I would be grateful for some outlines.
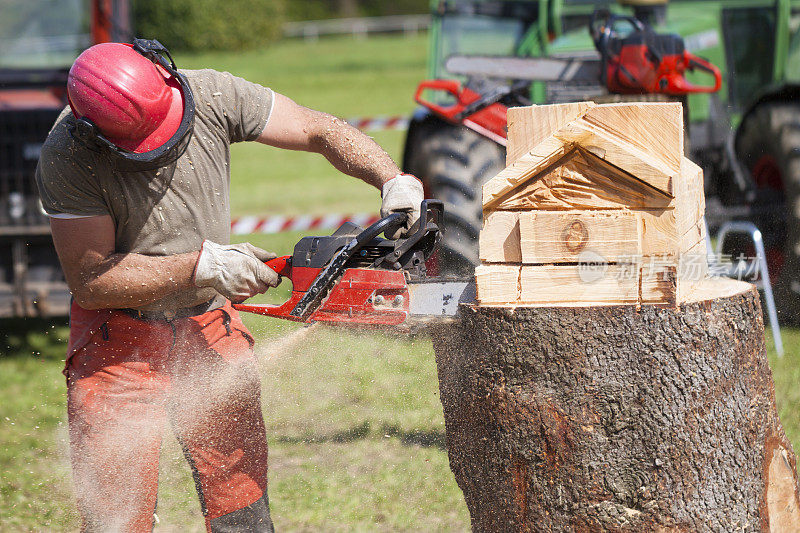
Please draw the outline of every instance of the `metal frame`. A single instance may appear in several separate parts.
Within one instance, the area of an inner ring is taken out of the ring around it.
[[[770,327],[772,331],[776,350],[779,357],[783,357],[784,351],[775,302],[767,264],[765,250],[762,235],[759,229],[753,223],[742,221],[731,221],[723,224],[718,231],[716,238],[716,249],[715,260],[721,256],[726,237],[732,234],[746,235],[751,238],[756,250],[756,259],[760,273],[760,279],[753,283],[764,292]],[[744,260],[733,262],[727,276],[734,278],[739,278],[739,273],[742,271]],[[711,250],[711,241],[707,238],[707,249]]]

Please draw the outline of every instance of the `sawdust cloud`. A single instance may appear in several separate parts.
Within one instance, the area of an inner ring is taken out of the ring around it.
[[[211,420],[220,420],[222,424],[229,424],[231,415],[251,407],[261,393],[260,376],[284,354],[290,353],[318,329],[316,325],[293,330],[283,335],[256,343],[253,357],[231,364],[218,357],[218,364],[193,365],[194,354],[190,353],[180,357],[181,364],[171,367],[170,389],[165,416],[155,416],[152,408],[141,405],[125,409],[114,420],[113,427],[92,432],[92,449],[72,450],[73,454],[88,455],[99,448],[111,459],[93,467],[86,460],[77,463],[82,470],[73,480],[73,491],[90,515],[93,509],[113,522],[104,521],[102,527],[123,531],[129,526],[124,509],[135,509],[138,503],[147,498],[147,490],[141,479],[144,472],[157,478],[159,450],[164,441],[180,427],[181,440],[203,439]],[[69,469],[69,439],[64,433],[59,440],[65,451],[61,458],[65,467]],[[142,457],[145,449],[156,449],[150,469]],[[133,354],[133,359],[145,361],[150,357],[144,349],[140,356]],[[117,510],[117,515],[112,517],[104,513],[103,509]],[[180,404],[179,410],[169,407]],[[198,360],[204,357],[198,352]],[[122,466],[113,469],[113,464]]]
[[[258,342],[255,347],[255,355],[262,369],[270,363],[275,362],[282,355],[291,351],[302,342],[307,340],[309,336],[317,332],[319,326],[313,323],[312,325],[300,328],[283,335],[276,338],[265,341]]]
[[[176,369],[184,384],[175,396],[182,406],[179,423],[186,433],[203,432],[207,427],[208,415],[211,411],[221,417],[258,397],[261,392],[260,378],[273,371],[282,358],[311,355],[308,350],[321,349],[330,349],[331,345],[347,346],[353,334],[374,333],[351,328],[328,327],[315,325],[293,329],[281,335],[265,338],[255,327],[253,332],[258,339],[254,348],[255,357],[238,366],[228,364],[201,368],[190,366],[192,357],[185,357],[186,367]],[[121,484],[128,487],[135,487],[139,477],[136,473],[117,470],[104,473],[105,477],[114,481],[108,484],[73,483],[74,493],[82,495],[82,499],[102,502],[105,508],[122,509],[133,504],[134,498],[122,491],[112,491],[108,488]],[[134,410],[129,410],[128,415],[118,421],[120,426],[135,427],[137,435],[148,438],[174,439],[172,425],[164,420],[146,416]],[[128,432],[112,433],[104,437],[103,448],[117,450],[118,457],[133,457],[142,450],[142,438],[132,443]],[[419,333],[423,337],[446,336],[453,331],[446,327],[433,327]],[[316,335],[324,330],[326,341],[323,346],[316,347]],[[405,334],[393,335],[383,331],[387,339],[408,338]],[[68,469],[69,452],[61,456]],[[62,433],[64,449],[68,451],[68,441]],[[124,529],[123,519],[120,515],[120,523],[111,525]],[[136,498],[143,495],[134,491]]]

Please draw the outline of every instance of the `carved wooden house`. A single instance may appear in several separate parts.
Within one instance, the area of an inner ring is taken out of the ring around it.
[[[514,108],[508,112],[507,167],[483,186],[484,225],[480,235],[480,265],[476,268],[477,297],[480,304],[543,305],[663,304],[673,306],[686,298],[707,273],[702,169],[683,156],[683,112],[679,103],[636,103],[595,105],[591,102]]]

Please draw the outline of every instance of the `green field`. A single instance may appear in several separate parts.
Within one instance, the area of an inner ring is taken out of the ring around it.
[[[245,321],[258,339],[257,351],[261,360],[265,420],[270,440],[270,500],[277,529],[284,531],[467,531],[470,518],[448,466],[433,352],[428,339],[361,335],[314,327],[309,329],[250,315]],[[65,384],[61,372],[68,328],[61,322],[9,321],[0,330],[0,488],[0,531],[75,530],[78,525],[71,494],[65,416]],[[316,43],[284,42],[261,52],[175,57],[180,66],[222,68],[272,87],[304,104],[342,116],[404,114],[413,110],[412,93],[425,71],[426,40],[422,38],[327,39]],[[332,170],[322,158],[308,154],[288,153],[256,145],[236,145],[233,150],[232,199],[234,214],[285,214],[377,211],[379,202],[377,191]],[[202,519],[189,472],[176,443],[167,434],[163,448],[157,531],[202,531]],[[788,356],[779,360],[770,349],[779,410],[792,442],[800,445],[800,363],[800,330],[783,330]],[[280,253],[289,253],[301,234],[249,237],[256,244]],[[396,159],[400,154],[403,136],[401,132],[386,132],[375,135]],[[284,299],[289,288],[283,286],[268,297],[273,301]]]

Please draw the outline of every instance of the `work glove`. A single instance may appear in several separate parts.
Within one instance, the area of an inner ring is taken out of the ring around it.
[[[239,303],[257,294],[264,293],[268,288],[278,286],[280,276],[273,270],[265,265],[264,262],[276,258],[276,254],[263,250],[248,243],[221,245],[204,239],[193,275],[193,281],[197,287],[212,287],[219,293],[234,303]]]
[[[415,177],[409,174],[399,174],[382,185],[382,196],[381,217],[385,218],[388,214],[403,212],[409,214],[406,223],[399,228],[387,230],[386,237],[390,239],[397,239],[406,235],[411,227],[420,217],[420,209],[421,203],[424,199],[424,193],[422,183]]]

